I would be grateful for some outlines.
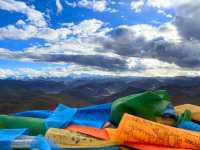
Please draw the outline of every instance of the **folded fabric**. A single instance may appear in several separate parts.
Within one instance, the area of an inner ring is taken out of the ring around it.
[[[192,113],[192,120],[200,122],[200,106],[189,104],[182,104],[184,105],[180,105],[175,107],[177,114],[179,114],[179,115],[185,111],[186,110],[190,110]]]
[[[27,128],[29,132],[30,135],[34,135],[45,134],[45,123],[43,119],[27,117],[16,116],[0,115],[0,128],[9,129]]]
[[[92,127],[86,126],[74,125],[70,125],[65,129],[70,130],[76,132],[78,132],[84,134],[100,139],[104,140],[108,140],[109,138],[109,137],[105,129],[94,128]]]
[[[69,124],[72,120],[77,111],[77,109],[75,108],[71,108],[61,104],[59,104],[56,109],[50,116],[50,117],[45,120],[45,123],[46,129],[51,128],[63,128]]]
[[[73,131],[61,129],[51,128],[47,131],[47,132],[45,136],[56,144],[63,148],[79,148],[77,149],[86,148],[102,148],[106,147],[115,146],[117,145],[117,143],[109,140],[102,140],[98,139],[85,135]]]
[[[111,116],[113,123],[117,125],[120,121],[124,113],[132,114],[133,115],[140,116],[140,117],[155,121],[157,116],[162,116],[163,114],[170,102],[169,101],[169,96],[167,91],[163,90],[160,90],[156,91],[148,91],[143,93],[135,94],[128,96],[120,98],[113,102],[111,112]]]
[[[186,121],[182,122],[175,127],[180,128],[188,130],[200,132],[200,125],[191,121]]]
[[[136,143],[141,144],[139,143],[150,145],[155,145],[167,147],[190,149],[199,150],[200,148],[200,143],[199,141],[200,137],[200,133],[190,131],[176,128],[168,126],[154,122],[138,117],[127,114],[125,114],[122,119],[117,129],[106,129],[108,133],[111,140],[115,141],[121,144],[132,143]]]
[[[20,112],[13,114],[16,116],[22,116],[27,117],[40,118],[45,119],[49,117],[52,113],[52,111],[46,110],[34,110],[30,111]]]
[[[45,124],[47,129],[50,128],[63,128],[69,124],[70,122],[71,124],[84,125],[98,128],[102,128],[106,122],[108,122],[110,119],[111,103],[107,103],[105,104],[97,105],[84,107],[80,108],[73,108],[65,106],[66,105],[59,104],[52,114],[46,119]]]
[[[102,128],[106,122],[110,120],[111,105],[113,104],[109,103],[105,103],[107,104],[103,104],[91,106],[79,108],[76,114],[75,114],[73,119],[71,123],[73,124],[89,126],[98,128]]]
[[[0,129],[0,149],[3,150],[12,150],[12,141],[17,138],[21,136],[27,132],[27,129]]]

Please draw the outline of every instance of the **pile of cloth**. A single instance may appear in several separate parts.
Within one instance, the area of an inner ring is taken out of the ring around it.
[[[148,150],[200,150],[200,107],[190,104],[186,104],[174,107],[170,100],[170,97],[167,90],[156,90],[154,91],[148,91],[119,98],[112,103],[103,104],[77,108],[70,107],[60,104],[53,110],[33,110],[7,115],[0,115],[0,150],[66,150],[127,150],[131,149]]]

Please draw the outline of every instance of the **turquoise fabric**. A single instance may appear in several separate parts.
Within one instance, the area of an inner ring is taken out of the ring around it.
[[[27,132],[27,129],[0,129],[0,149],[3,150],[12,150],[12,141],[17,138],[21,136]]]
[[[56,128],[62,128],[68,125],[69,123],[74,124],[81,125],[85,125],[98,128],[102,128],[106,122],[110,120],[111,105],[113,104],[109,103],[105,103],[107,104],[102,104],[98,105],[90,106],[79,108],[71,108],[61,104],[59,104],[55,111],[51,114],[49,118],[46,119],[45,124],[47,129],[51,127]]]
[[[110,103],[105,103],[107,104],[103,104],[91,106],[80,108],[78,110],[73,119],[71,123],[74,124],[80,125],[84,125],[93,127],[98,128],[102,128],[106,122],[110,120],[110,116],[111,108],[112,104]]]
[[[72,120],[77,111],[77,109],[75,108],[71,108],[61,104],[59,104],[56,109],[50,116],[50,117],[45,120],[45,123],[46,129],[51,128],[63,128],[69,124]]]
[[[188,130],[200,132],[200,125],[191,121],[186,121],[182,122],[175,127],[180,128]]]

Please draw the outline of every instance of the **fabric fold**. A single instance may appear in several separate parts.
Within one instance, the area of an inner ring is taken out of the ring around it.
[[[52,111],[46,110],[34,110],[30,111],[20,112],[13,114],[16,116],[31,117],[36,118],[40,118],[45,119],[49,117],[52,113]]]
[[[45,120],[45,123],[46,129],[53,128],[63,128],[69,124],[72,120],[77,111],[77,109],[75,108],[71,108],[61,104],[59,104],[56,109],[51,115],[50,117]]]
[[[78,109],[77,113],[75,114],[73,119],[71,123],[74,124],[78,125],[82,125],[89,126],[97,128],[102,128],[106,122],[110,120],[110,116],[111,106],[113,104],[109,103],[107,103],[98,105],[83,107]]]

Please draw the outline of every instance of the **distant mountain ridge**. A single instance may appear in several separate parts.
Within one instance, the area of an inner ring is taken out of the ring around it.
[[[84,77],[55,78],[47,79],[32,79],[20,80],[8,79],[0,80],[0,103],[1,101],[0,110],[1,113],[11,113],[19,111],[34,109],[44,109],[53,108],[59,103],[63,103],[67,105],[74,106],[80,106],[110,102],[120,97],[147,90],[162,89],[169,90],[173,104],[190,103],[200,105],[200,77],[185,77],[163,78],[134,77],[123,77],[101,76],[94,76],[96,77],[88,76]]]

